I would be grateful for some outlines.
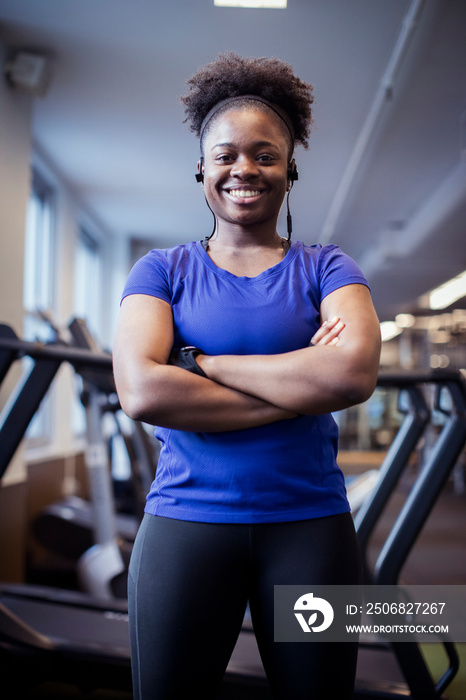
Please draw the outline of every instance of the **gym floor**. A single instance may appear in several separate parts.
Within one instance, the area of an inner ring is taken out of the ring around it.
[[[400,581],[406,584],[466,584],[466,493],[455,494],[452,482],[448,482],[438,501],[401,573]],[[75,687],[55,684],[47,684],[38,687],[28,696],[29,700],[120,700],[131,700],[132,694],[100,690],[84,694]],[[391,654],[375,652],[360,655],[357,675],[358,679],[370,681],[389,679],[395,682],[403,682],[402,677]],[[389,532],[409,490],[409,475],[400,484],[389,503],[371,542],[370,561],[374,562],[381,545]],[[460,655],[460,670],[444,695],[450,700],[463,700],[466,696],[466,644],[458,644],[457,648]],[[424,644],[422,650],[433,677],[437,680],[446,668],[446,658],[439,644]],[[237,691],[233,688],[225,688],[218,700],[250,700],[242,691]],[[6,696],[2,693],[4,700],[16,700],[16,695]],[[253,696],[258,700],[261,694]]]

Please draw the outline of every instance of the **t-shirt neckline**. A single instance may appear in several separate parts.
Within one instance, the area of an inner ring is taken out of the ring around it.
[[[279,273],[288,265],[290,264],[297,254],[300,242],[298,241],[291,241],[289,249],[287,253],[283,259],[271,267],[254,277],[242,276],[237,276],[226,270],[217,266],[211,259],[207,252],[200,241],[194,241],[194,246],[197,253],[200,257],[203,263],[219,276],[251,283],[255,282]]]

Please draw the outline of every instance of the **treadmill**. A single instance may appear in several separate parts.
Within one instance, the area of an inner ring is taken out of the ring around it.
[[[387,454],[376,486],[355,517],[355,526],[361,546],[366,584],[383,585],[397,585],[400,573],[466,442],[466,386],[461,372],[445,371],[434,371],[427,374],[413,372],[379,373],[378,386],[396,388],[399,392],[399,411],[405,414],[405,419]],[[423,657],[419,643],[415,641],[369,644],[360,643],[359,656],[366,653],[392,653],[406,682],[402,684],[381,679],[377,682],[357,683],[355,699],[360,700],[364,698],[394,700],[408,697],[414,700],[439,700],[459,669],[459,658],[454,643],[442,639],[449,665],[437,681],[433,678]],[[368,544],[386,505],[408,463],[410,454],[423,434],[431,416],[422,389],[427,387],[434,391],[433,409],[444,415],[444,424],[429,455],[424,462],[371,571],[368,562]]]
[[[44,587],[17,584],[0,586],[0,669],[3,685],[9,683],[19,696],[18,684],[36,684],[46,680],[54,680],[76,684],[85,689],[95,687],[130,688],[127,615],[127,604],[125,600],[103,601],[85,594]],[[77,372],[87,369],[108,373],[111,369],[111,357],[107,354],[69,348],[61,344],[28,343],[20,340],[9,326],[0,325],[0,384],[4,379],[12,364],[27,356],[35,361],[25,377],[20,380],[2,415],[0,425],[0,478],[4,474],[31,421],[62,363],[69,362]]]
[[[42,681],[67,682],[86,690],[98,688],[131,690],[127,605],[125,600],[104,600],[79,593],[18,584],[0,586],[0,668],[3,689],[9,679],[16,694],[20,696],[19,679],[27,684],[30,678],[36,686]],[[466,395],[460,373],[442,372],[429,375],[380,375],[378,385],[395,387],[402,390],[433,382],[437,388],[438,405],[446,414],[445,425],[429,458],[422,470],[377,563],[373,578],[374,583],[394,582],[466,441]],[[21,385],[0,426],[0,478],[4,473],[32,418],[62,362],[68,362],[79,372],[84,368],[96,370],[111,368],[111,357],[100,353],[20,341],[10,327],[0,325],[0,383],[13,362],[27,355],[36,361],[29,374]],[[379,516],[381,504],[385,503],[394,487],[395,476],[400,474],[427,422],[423,403],[413,399],[405,409],[406,417],[382,466],[382,476],[372,494],[359,510],[357,526],[363,550]],[[410,648],[394,650],[406,676],[407,687],[357,687],[355,698],[392,698],[411,697],[415,700],[437,700],[457,672],[458,658],[453,645],[446,647],[451,666],[436,684],[430,678],[417,645],[404,643],[391,646]],[[218,699],[267,700],[271,698],[251,624],[246,620],[224,677]],[[449,394],[452,404],[444,410],[440,398],[445,389]]]
[[[150,438],[142,424],[136,421],[123,420],[111,370],[95,370],[82,367],[77,370],[82,380],[81,399],[86,414],[88,446],[85,452],[85,461],[90,492],[90,501],[76,496],[68,496],[50,504],[37,515],[32,524],[31,532],[35,540],[53,554],[63,558],[69,563],[73,562],[81,590],[97,596],[127,598],[126,572],[133,543],[143,514],[145,499],[156,470],[157,452],[155,441]],[[130,481],[132,493],[130,512],[121,512],[114,502],[114,486],[109,476],[111,472],[111,452],[112,442],[102,429],[102,419],[109,414],[112,418],[112,439],[116,434],[121,438],[129,458],[131,473]],[[100,350],[83,319],[74,318],[69,326],[73,341],[70,347],[86,349],[98,354]],[[97,551],[96,544],[105,545],[105,550]],[[57,333],[61,345],[66,345]]]

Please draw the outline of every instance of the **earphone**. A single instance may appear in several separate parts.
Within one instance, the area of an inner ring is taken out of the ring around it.
[[[297,180],[298,180],[298,172],[296,164],[294,157],[290,162],[288,168],[287,176],[289,181],[293,182]]]
[[[292,227],[292,217],[290,212],[289,199],[290,193],[294,183],[298,178],[298,172],[296,164],[294,157],[290,163],[288,169],[287,178],[288,176],[289,185],[287,189],[286,205],[287,207],[287,240],[289,243],[291,239]]]
[[[204,179],[204,176],[202,171],[203,161],[203,157],[201,156],[199,160],[199,172],[196,173],[195,176],[197,182],[199,183],[203,183]]]

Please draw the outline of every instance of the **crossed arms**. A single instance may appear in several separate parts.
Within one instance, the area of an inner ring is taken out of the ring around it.
[[[299,414],[318,414],[337,410],[365,401],[375,389],[380,353],[380,328],[368,290],[364,285],[352,284],[338,289],[323,299],[321,306],[322,326],[313,338],[313,346],[279,355],[215,356],[199,355],[196,360],[207,375],[207,379],[167,363],[173,344],[173,318],[170,304],[157,298],[139,294],[126,297],[122,303],[114,341],[113,354],[115,381],[122,408],[130,417],[158,426],[190,431],[209,432],[245,429],[295,417]]]

